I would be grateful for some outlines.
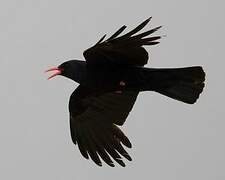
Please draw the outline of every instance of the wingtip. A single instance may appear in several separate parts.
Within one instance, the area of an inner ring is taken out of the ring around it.
[[[107,164],[111,167],[115,167],[114,163],[109,163]]]
[[[142,23],[146,25],[151,21],[152,17],[150,17],[146,19],[146,20]]]
[[[102,163],[95,163],[100,167],[102,167]]]
[[[106,41],[109,41],[115,38],[125,30],[127,26],[125,25],[124,25],[116,31],[112,36],[111,34],[111,38],[110,36]]]
[[[148,23],[152,18],[152,16],[151,16],[147,19]]]
[[[124,140],[125,140],[124,143],[126,144],[123,144],[129,148],[132,148],[132,145],[130,141],[126,136]],[[122,141],[122,143],[123,143],[123,142]]]
[[[116,161],[116,162],[123,167],[125,167],[126,166],[124,162],[120,159],[119,158],[114,160]]]
[[[123,155],[127,160],[132,161],[132,160],[131,156],[127,153],[124,153]]]
[[[157,27],[156,26],[155,31],[156,31],[162,28],[164,26],[161,25]]]

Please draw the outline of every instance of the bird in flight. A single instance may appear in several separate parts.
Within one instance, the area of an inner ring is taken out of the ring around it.
[[[54,71],[54,74],[47,79],[50,79],[57,75],[63,76],[73,80],[80,84],[70,96],[69,105],[70,131],[73,143],[77,145],[84,158],[93,160],[97,165],[102,166],[102,160],[110,166],[114,167],[114,161],[124,167],[123,157],[130,161],[132,160],[130,156],[125,149],[124,146],[131,148],[131,142],[119,127],[123,125],[133,107],[139,93],[145,91],[154,91],[179,101],[190,104],[195,103],[204,87],[205,74],[201,66],[197,66],[178,68],[147,68],[143,66],[147,64],[149,58],[148,53],[143,46],[151,46],[159,43],[160,36],[153,36],[151,35],[162,27],[160,26],[141,33],[137,33],[146,26],[151,19],[149,18],[133,29],[123,35],[120,34],[125,30],[126,26],[119,28],[115,33],[105,40],[106,34],[92,47],[83,52],[86,61],[76,60],[70,60],[48,70],[45,72]]]

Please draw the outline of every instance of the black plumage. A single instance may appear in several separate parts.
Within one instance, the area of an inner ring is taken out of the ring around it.
[[[161,28],[160,26],[142,33],[136,34],[147,25],[151,18],[149,18],[142,23],[137,27],[129,32],[121,36],[118,36],[125,30],[126,26],[123,26],[110,37],[104,41],[106,34],[92,47],[83,52],[86,61],[72,60],[65,62],[59,66],[48,70],[57,72],[50,77],[51,78],[57,75],[61,75],[71,79],[80,84],[71,95],[69,102],[70,124],[70,128],[72,140],[78,147],[82,155],[87,159],[90,157],[97,165],[102,166],[101,159],[110,166],[114,166],[113,159],[122,166],[126,166],[121,157],[125,158],[131,162],[131,158],[122,145],[131,148],[131,143],[124,133],[117,127],[123,125],[136,100],[140,91],[155,91],[172,98],[183,102],[191,104],[195,103],[204,87],[205,74],[202,67],[198,66],[181,68],[159,69],[155,68],[147,68],[143,67],[148,61],[148,52],[142,47],[146,45],[155,45],[159,43],[160,36],[149,36]]]

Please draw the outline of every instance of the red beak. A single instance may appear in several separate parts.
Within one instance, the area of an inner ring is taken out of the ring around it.
[[[55,73],[48,78],[48,80],[56,76],[57,75],[61,74],[62,71],[60,71],[62,70],[57,67],[53,67],[45,71],[46,72],[55,71]]]

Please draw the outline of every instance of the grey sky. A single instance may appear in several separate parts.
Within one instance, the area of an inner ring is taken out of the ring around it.
[[[1,84],[0,103],[1,108],[0,135],[0,179],[8,180],[15,179],[31,180],[46,179],[62,180],[87,179],[112,179],[116,178],[135,179],[139,178],[159,180],[225,180],[225,130],[224,107],[225,91],[224,50],[225,14],[223,1],[201,0],[172,0],[168,1],[158,0],[144,0],[140,1],[122,0],[101,1],[73,0],[64,1],[54,0],[0,0],[0,7],[0,75]],[[148,66],[159,67],[176,67],[196,65],[202,65],[207,73],[206,87],[198,102],[194,105],[187,105],[155,93],[144,93],[140,95],[123,129],[132,142],[133,147],[129,152],[133,158],[133,162],[127,162],[126,168],[119,167],[111,168],[104,166],[100,168],[93,163],[82,158],[77,147],[73,145],[70,138],[68,118],[68,99],[73,90],[78,85],[64,78],[56,78],[47,82],[44,70],[53,65],[57,65],[69,59],[83,59],[82,52],[98,40],[104,33],[112,33],[125,23],[130,29],[150,16],[153,16],[152,22],[147,28],[163,24],[163,28],[158,34],[167,35],[162,40],[160,45],[148,49],[150,53],[150,60]]]

